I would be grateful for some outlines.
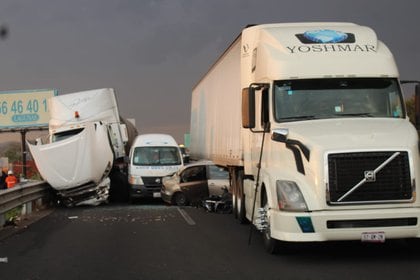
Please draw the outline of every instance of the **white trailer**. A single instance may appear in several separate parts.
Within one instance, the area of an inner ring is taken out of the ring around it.
[[[246,27],[193,89],[191,111],[191,142],[190,151],[192,159],[209,159],[217,164],[230,167],[235,216],[242,222],[250,221],[261,230],[266,248],[269,252],[276,252],[285,241],[292,242],[342,240],[357,240],[375,242],[399,238],[420,238],[420,201],[415,197],[419,182],[419,153],[417,130],[408,120],[396,64],[391,53],[370,28],[350,23],[292,23],[288,24],[268,24]]]
[[[38,139],[37,143],[27,143],[41,176],[56,190],[61,201],[67,205],[91,204],[96,205],[108,200],[111,181],[109,177],[110,173],[117,164],[123,164],[123,160],[126,155],[127,143],[136,136],[137,130],[128,124],[123,123],[120,117],[114,91],[110,88],[100,89],[73,93],[53,97],[49,99],[49,106],[51,117],[49,124],[49,139],[44,143]],[[129,133],[126,125],[130,126]],[[121,188],[123,183],[120,180]]]

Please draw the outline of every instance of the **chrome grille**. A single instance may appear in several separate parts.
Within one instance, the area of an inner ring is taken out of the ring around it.
[[[407,201],[412,199],[413,192],[411,182],[408,153],[401,151],[387,151],[385,152],[364,152],[352,153],[330,154],[328,157],[328,184],[327,201],[331,204],[364,203],[374,203],[396,201]],[[372,171],[376,169],[383,164],[384,166],[372,178]],[[396,157],[384,165],[392,156]],[[360,185],[351,192],[351,190],[358,184]]]

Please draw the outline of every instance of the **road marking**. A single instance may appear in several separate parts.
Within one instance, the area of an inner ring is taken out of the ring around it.
[[[187,212],[179,207],[177,207],[177,209],[181,215],[189,225],[194,225],[196,224],[194,220],[189,216]]]

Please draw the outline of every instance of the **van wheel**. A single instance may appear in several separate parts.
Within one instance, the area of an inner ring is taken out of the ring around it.
[[[271,237],[270,222],[269,218],[267,218],[267,227],[262,233],[263,242],[265,250],[269,253],[271,254],[275,254],[278,252],[279,246],[279,242]],[[265,210],[268,211],[269,207],[266,193],[264,193],[262,199],[262,205]]]
[[[135,198],[134,198],[130,193],[129,196],[128,200],[129,204],[135,204],[139,201]]]
[[[187,204],[187,199],[184,193],[180,192],[179,192],[175,194],[174,199],[173,199],[175,204],[178,206],[186,206]]]

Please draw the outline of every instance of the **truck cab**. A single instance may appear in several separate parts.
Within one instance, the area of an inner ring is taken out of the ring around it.
[[[408,118],[398,70],[391,52],[369,27],[350,23],[287,23],[258,25],[245,28],[193,90],[191,113],[191,157],[210,159],[217,164],[227,166],[231,173],[234,214],[242,222],[250,221],[261,231],[267,250],[274,253],[285,242],[305,242],[339,240],[357,240],[369,242],[384,242],[389,239],[406,238],[420,238],[420,202],[415,195],[420,175],[418,136],[416,129]]]
[[[111,181],[109,176],[115,163],[123,160],[126,155],[125,150],[129,139],[126,124],[121,121],[114,89],[110,88],[103,88],[55,96],[49,99],[51,117],[49,121],[49,137],[45,143],[40,139],[31,144],[28,140],[29,149],[43,178],[55,189],[61,202],[67,206],[84,205],[97,205],[108,201]]]
[[[261,38],[271,36],[277,39],[278,46],[272,42],[254,41],[258,59],[248,63],[255,64],[253,73],[244,85],[248,106],[244,106],[244,127],[251,128],[245,133],[250,136],[244,140],[250,151],[245,158],[243,183],[246,217],[256,223],[264,233],[264,241],[269,251],[278,249],[278,240],[289,241],[359,240],[370,242],[383,242],[387,239],[420,237],[418,220],[420,216],[420,204],[416,197],[416,179],[419,175],[418,139],[416,131],[407,116],[397,68],[390,52],[370,28],[345,24],[340,26],[319,27],[301,26],[284,26],[283,33],[269,27],[260,33]],[[260,173],[259,189],[254,193],[256,175]],[[252,216],[254,200],[260,209],[257,215]],[[290,34],[290,41],[284,38]],[[264,142],[262,134],[267,134]]]

